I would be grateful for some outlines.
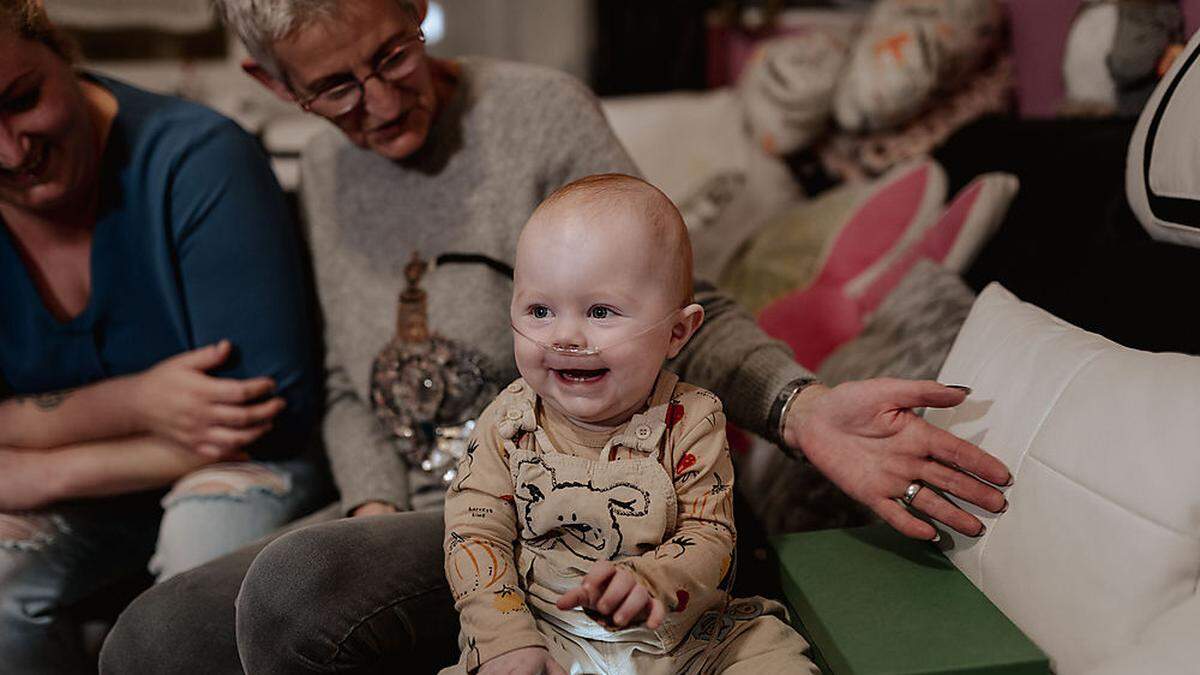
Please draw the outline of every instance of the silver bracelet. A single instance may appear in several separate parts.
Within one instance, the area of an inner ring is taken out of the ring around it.
[[[791,408],[801,392],[808,387],[819,382],[815,377],[802,377],[789,382],[780,393],[773,404],[768,420],[768,429],[775,434],[775,438],[771,439],[789,454],[793,454],[786,444],[784,435],[786,427],[786,422]]]

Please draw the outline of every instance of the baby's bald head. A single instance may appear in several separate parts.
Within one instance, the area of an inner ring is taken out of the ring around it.
[[[522,232],[518,249],[518,267],[523,249],[557,228],[587,226],[592,228],[591,236],[622,238],[623,243],[651,254],[660,273],[659,279],[668,286],[680,307],[693,302],[693,273],[692,252],[686,227],[678,210],[666,195],[649,183],[639,178],[622,174],[609,173],[584,177],[559,188],[539,205]]]

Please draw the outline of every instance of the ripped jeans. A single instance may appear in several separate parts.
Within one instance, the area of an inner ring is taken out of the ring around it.
[[[331,496],[326,467],[305,457],[278,462],[246,462],[211,465],[182,478],[160,502],[158,494],[141,494],[61,504],[42,512],[0,513],[0,672],[27,675],[95,672],[85,654],[81,632],[70,611],[74,605],[147,569],[160,581],[234,550],[323,504]]]

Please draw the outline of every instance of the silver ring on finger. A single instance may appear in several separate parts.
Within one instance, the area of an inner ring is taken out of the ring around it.
[[[914,481],[907,486],[901,499],[906,506],[911,506],[916,496],[924,486],[923,483]]]

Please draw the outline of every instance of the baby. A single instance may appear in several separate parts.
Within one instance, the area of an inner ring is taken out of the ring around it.
[[[720,401],[712,393],[683,383],[661,366],[679,352],[703,322],[703,309],[693,302],[691,249],[682,218],[664,194],[640,179],[614,173],[584,178],[561,188],[538,206],[518,242],[511,314],[516,362],[522,378],[511,384],[483,413],[446,500],[446,572],[461,620],[462,660],[444,672],[561,673],[696,673],[721,672],[816,673],[804,640],[783,622],[781,605],[761,599],[731,600],[728,593],[734,573],[733,469],[725,438],[725,420]]]

